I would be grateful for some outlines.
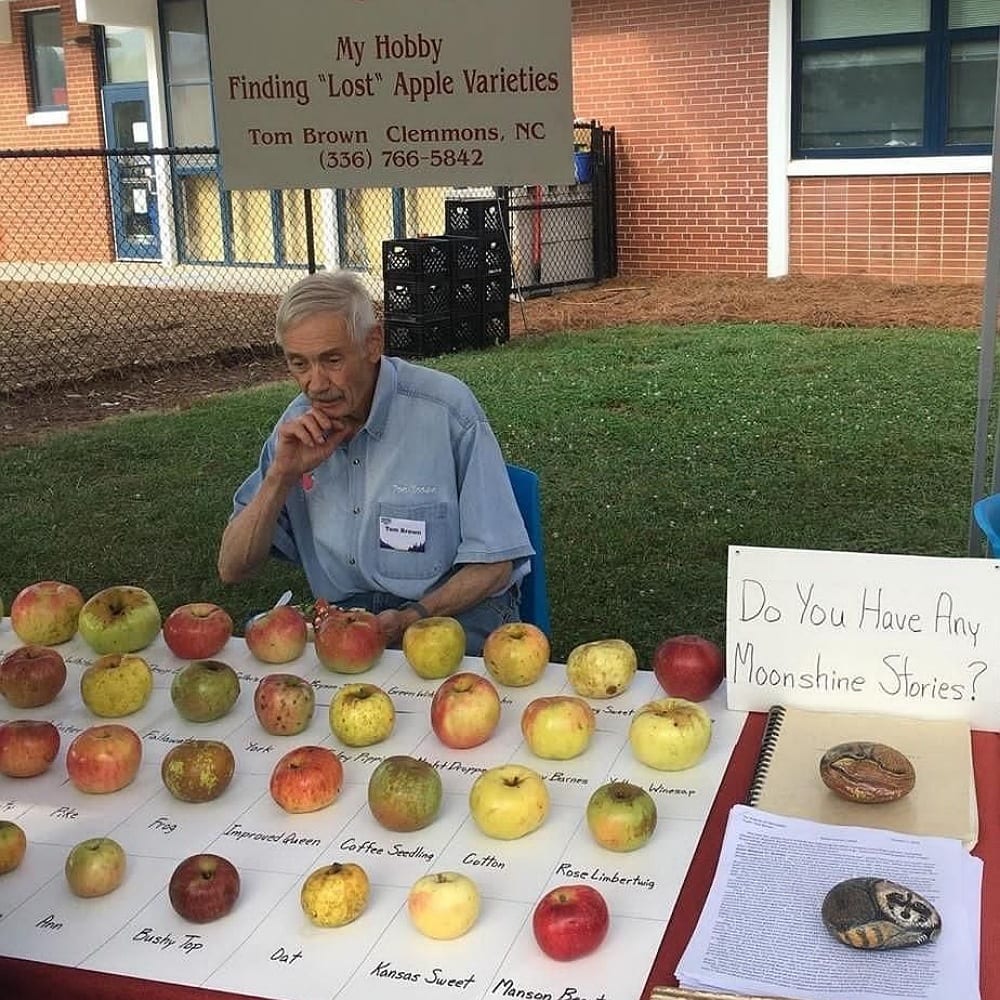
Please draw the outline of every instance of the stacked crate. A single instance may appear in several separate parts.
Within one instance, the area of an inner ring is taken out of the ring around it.
[[[452,249],[449,241],[441,236],[383,241],[383,269],[385,352],[392,355],[415,357],[431,356],[452,349],[451,304],[451,267]]]
[[[511,290],[511,265],[508,244],[509,227],[506,207],[496,199],[478,199],[468,200],[446,199],[445,204],[445,235],[454,242],[452,280],[453,337],[456,347],[486,347],[504,343],[509,339],[509,298]]]

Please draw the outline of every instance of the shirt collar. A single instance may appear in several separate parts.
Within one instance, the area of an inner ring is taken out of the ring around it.
[[[384,432],[389,414],[392,399],[395,395],[398,378],[397,370],[389,358],[383,355],[380,360],[380,366],[369,415],[362,429],[375,438],[380,440]]]

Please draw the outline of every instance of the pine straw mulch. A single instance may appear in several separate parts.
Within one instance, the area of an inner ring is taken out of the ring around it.
[[[654,279],[617,279],[595,287],[511,304],[511,336],[539,336],[553,331],[654,324],[669,326],[718,323],[785,323],[822,328],[924,327],[975,330],[980,324],[983,291],[979,285],[902,285],[856,277],[768,279],[727,275],[676,274]],[[277,353],[232,350],[206,360],[137,367],[83,381],[0,395],[0,448],[29,442],[54,430],[90,424],[121,413],[182,408],[217,393],[285,378],[283,363]],[[135,356],[159,356],[137,343]]]

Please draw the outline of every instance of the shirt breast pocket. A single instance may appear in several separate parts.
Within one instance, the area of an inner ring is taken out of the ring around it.
[[[437,579],[451,568],[457,549],[457,525],[449,524],[448,507],[445,503],[410,505],[379,503],[375,527],[377,552],[376,563],[379,574],[395,580]]]

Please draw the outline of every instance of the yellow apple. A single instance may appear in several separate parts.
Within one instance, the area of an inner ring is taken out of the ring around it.
[[[402,646],[405,658],[418,676],[427,679],[440,679],[448,676],[457,668],[465,655],[466,639],[464,629],[457,619],[444,616],[433,616],[419,620],[408,626],[403,636]]]
[[[515,687],[530,685],[541,677],[549,661],[550,651],[549,639],[543,631],[532,623],[512,622],[500,625],[487,636],[483,648],[483,657],[486,668],[496,681],[505,685]]]
[[[81,697],[85,705],[96,715],[108,718],[114,718],[128,715],[143,707],[150,697],[153,687],[153,675],[148,662],[138,655],[111,653],[100,657],[83,671],[80,682]]]
[[[313,871],[304,882],[300,892],[300,902],[303,910],[310,921],[318,927],[337,927],[346,925],[356,919],[366,909],[369,892],[369,880],[363,868],[353,863],[333,863]]]
[[[388,737],[393,730],[395,722],[395,709],[390,697],[381,687],[366,683],[349,683],[338,690],[329,707],[329,724],[334,735],[345,745],[353,747],[364,747],[380,742]]]
[[[27,848],[27,841],[26,836],[22,828],[12,821],[0,820],[0,876],[16,869],[23,859]]]
[[[621,694],[630,686],[638,666],[637,658],[633,647],[624,640],[612,638],[593,641],[576,646],[570,653],[567,662],[567,677],[575,692],[582,697],[593,698],[610,698]]]
[[[648,703],[638,710],[630,725],[629,740],[632,751],[638,761],[659,770],[676,771],[692,767],[702,758],[710,743],[712,727],[711,717],[699,704],[678,698],[665,698]]]
[[[470,929],[478,918],[480,907],[480,896],[475,883],[464,874],[449,871],[429,874],[421,877],[414,883],[409,892],[407,902],[409,916],[416,929],[426,936],[438,940],[450,940],[460,937]]]
[[[489,769],[478,777],[470,790],[469,807],[473,820],[482,833],[496,839],[513,840],[532,832],[542,824],[549,812],[549,795],[543,778],[531,768],[515,764],[507,764]]]
[[[556,760],[568,760],[581,754],[588,746],[596,725],[596,715],[590,705],[580,697],[556,696],[536,698],[525,707],[521,720],[522,733],[532,753],[541,758]]]

